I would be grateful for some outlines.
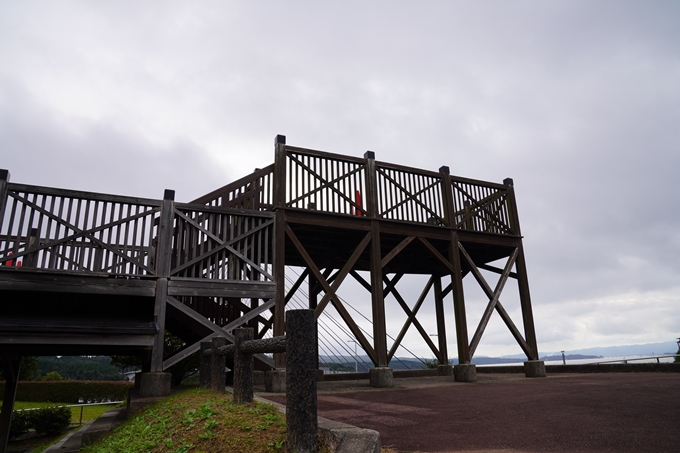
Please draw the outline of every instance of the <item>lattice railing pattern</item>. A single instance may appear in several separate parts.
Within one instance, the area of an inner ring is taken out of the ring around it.
[[[272,242],[274,223],[274,213],[258,212],[208,207],[200,205],[175,203],[173,234],[171,276],[217,280],[272,281]]]
[[[442,175],[411,169],[407,169],[382,163],[377,163],[377,185],[378,213],[379,217],[386,219],[441,225],[446,224],[444,213],[444,202],[442,198]]]
[[[451,177],[451,186],[454,210],[452,226],[465,230],[510,235],[515,234],[512,228],[508,203],[508,187],[488,185]]]
[[[258,210],[271,210],[273,206],[273,174],[274,164],[262,169],[258,169],[253,173],[212,192],[192,202],[195,204],[203,204],[215,207],[227,207],[239,209]]]
[[[287,181],[285,198],[287,207],[320,211],[332,213],[360,216],[366,215],[365,200],[365,179],[366,163],[364,159],[344,157],[317,152],[310,153],[287,147],[286,160],[286,175]]]
[[[156,224],[161,205],[161,201],[15,184],[8,184],[4,213],[0,218],[0,262],[5,265],[78,272],[100,272],[112,274],[141,276],[154,274],[153,241],[157,229]]]

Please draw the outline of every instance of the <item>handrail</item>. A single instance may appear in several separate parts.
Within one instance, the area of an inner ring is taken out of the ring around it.
[[[675,358],[680,357],[680,354],[673,354],[669,355],[665,355],[646,357],[622,358],[624,359],[606,361],[596,362],[594,364],[619,363],[619,362],[628,363],[628,361],[636,361],[643,360],[656,359],[658,364],[660,358]]]
[[[49,407],[81,407],[80,413],[80,417],[78,425],[82,425],[83,412],[83,408],[87,406],[106,405],[114,405],[123,403],[125,401],[116,401],[112,402],[89,403],[81,404],[64,405],[46,406]],[[29,408],[25,409],[15,409],[16,412],[28,411],[39,410],[44,408]]]

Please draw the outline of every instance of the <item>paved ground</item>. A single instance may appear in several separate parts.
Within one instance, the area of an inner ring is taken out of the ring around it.
[[[529,379],[519,375],[478,375],[480,381],[472,384],[456,383],[449,377],[395,379],[395,388],[376,390],[369,387],[367,381],[320,382],[318,402],[320,416],[380,432],[383,446],[391,446],[399,451],[442,452],[680,452],[680,373],[608,373],[589,374],[551,375],[547,378]],[[285,395],[264,394],[260,396],[285,403]]]

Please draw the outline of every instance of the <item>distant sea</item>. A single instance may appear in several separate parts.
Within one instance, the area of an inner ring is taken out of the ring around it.
[[[649,355],[631,355],[627,356],[607,357],[592,358],[572,359],[566,358],[566,364],[569,365],[596,363],[604,363],[608,362],[613,363],[624,363],[624,361],[628,361],[628,363],[650,363],[657,362],[657,358],[650,358]],[[522,366],[524,361],[515,362],[510,362],[490,364],[477,364],[478,367],[493,366]],[[546,360],[544,365],[562,365],[563,363],[561,358],[558,360]],[[673,357],[658,358],[659,363],[670,363],[674,361]]]

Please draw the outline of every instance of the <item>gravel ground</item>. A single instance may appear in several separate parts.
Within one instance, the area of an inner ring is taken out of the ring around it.
[[[383,445],[409,452],[680,452],[680,373],[604,373],[599,374],[567,374],[531,379],[518,375],[478,375],[478,383],[456,383],[449,377],[395,379],[395,387],[391,389],[371,389],[366,381],[320,382],[318,398],[319,416],[379,431]],[[285,394],[260,394],[266,398],[285,404]]]

